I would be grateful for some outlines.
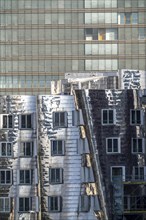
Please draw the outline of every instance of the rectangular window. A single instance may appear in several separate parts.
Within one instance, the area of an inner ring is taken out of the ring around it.
[[[117,40],[118,38],[118,34],[116,33],[118,33],[116,28],[98,28],[100,29],[94,28],[86,28],[85,31],[85,39],[88,40],[100,40],[98,41],[107,40]]]
[[[116,179],[120,179],[124,181],[125,181],[125,167],[123,166],[114,166],[116,167],[111,167],[111,181],[114,181]]]
[[[5,184],[11,184],[12,182],[12,175],[11,170],[0,170],[0,184],[4,185]]]
[[[0,146],[0,156],[3,157],[11,157],[12,155],[12,144],[10,143],[4,142],[6,143],[1,143]]]
[[[112,137],[110,138],[106,138],[106,152],[109,153],[120,153],[120,138],[116,138]]]
[[[21,115],[21,128],[24,129],[31,129],[32,127],[32,115],[30,114],[24,114],[26,115]]]
[[[57,156],[64,155],[64,141],[62,140],[52,140],[51,143],[51,155],[53,156]]]
[[[3,123],[2,127],[4,128],[8,128],[6,129],[11,128],[13,127],[13,119],[12,115],[3,115]]]
[[[59,184],[63,183],[63,169],[61,168],[51,168],[49,169],[50,173],[49,171],[50,177],[50,183],[53,184]]]
[[[142,110],[138,109],[134,110],[136,109],[131,109],[130,112],[130,124],[133,125],[141,125],[142,123]]]
[[[29,157],[33,156],[33,142],[21,142],[20,145],[20,156]]]
[[[132,153],[144,153],[144,139],[142,138],[132,138]]]
[[[146,173],[146,167],[135,167],[133,168],[134,176],[134,180],[139,180],[137,181],[142,180],[146,180],[146,176],[145,171]]]
[[[6,212],[10,212],[10,198],[6,197],[0,197],[0,213]]]
[[[138,29],[139,31],[139,38],[140,40],[144,40],[146,37],[146,28],[140,28]]]
[[[24,197],[20,197],[22,198],[19,198],[19,212],[27,212],[31,210],[32,208],[32,202],[31,198]]]
[[[31,182],[32,177],[31,179],[32,175],[32,170],[20,170],[19,172],[20,184],[31,184],[32,180]]]
[[[115,110],[113,109],[102,109],[102,124],[105,125],[111,125],[115,124]]]
[[[138,13],[124,12],[126,13],[120,13],[118,17],[119,17],[119,19],[118,23],[121,24],[138,24]]]
[[[58,196],[49,196],[48,199],[48,207],[50,212],[61,212],[62,210],[62,197]]]
[[[85,30],[86,40],[92,40],[93,38],[93,32],[92,34],[93,30],[92,28],[86,28]],[[97,36],[97,38],[98,38],[98,37]]]
[[[62,127],[67,127],[67,112],[53,112],[53,125],[55,128],[59,127],[57,128]]]

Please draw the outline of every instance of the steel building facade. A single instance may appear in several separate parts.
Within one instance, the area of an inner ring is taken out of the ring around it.
[[[0,216],[1,220],[48,220],[52,219],[57,220],[85,220],[83,219],[93,220],[100,219],[100,216],[104,217],[104,207],[100,205],[104,202],[104,197],[102,194],[102,186],[98,189],[96,181],[99,177],[95,173],[97,166],[93,168],[90,153],[89,145],[84,127],[84,123],[81,110],[78,109],[73,96],[69,95],[31,96],[21,96],[0,96],[0,187]]]

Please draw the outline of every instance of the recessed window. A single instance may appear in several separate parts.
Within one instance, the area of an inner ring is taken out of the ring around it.
[[[53,184],[59,184],[63,183],[63,169],[61,168],[51,168],[49,169],[50,173],[50,183]]]
[[[31,210],[32,208],[32,202],[31,198],[24,197],[20,197],[22,198],[19,198],[19,212],[27,212]]]
[[[99,29],[95,28],[86,28],[85,31],[85,40],[90,40],[88,41],[95,40],[101,41],[104,40],[117,40],[118,38],[118,33],[116,28],[97,28]]]
[[[4,185],[5,184],[11,184],[12,182],[12,175],[11,170],[0,170],[0,184]]]
[[[125,167],[123,166],[113,166],[115,167],[111,167],[111,181],[114,181],[120,179],[124,181],[125,181]]]
[[[138,29],[139,31],[139,38],[140,40],[144,40],[146,37],[146,28],[140,28]]]
[[[63,127],[67,127],[67,112],[53,112],[53,126],[56,128]]]
[[[133,125],[141,125],[142,123],[142,110],[138,109],[134,110],[136,109],[133,110],[132,108],[130,111],[130,124]]]
[[[62,197],[58,196],[49,196],[48,199],[48,208],[50,212],[61,212],[62,210]]]
[[[21,128],[24,129],[31,129],[32,127],[32,115],[30,114],[24,114],[26,115],[21,115]]]
[[[20,184],[31,184],[32,181],[31,180],[32,175],[30,174],[32,174],[32,170],[20,170],[19,175],[20,180]]]
[[[33,156],[33,142],[21,142],[20,145],[20,156],[29,157]]]
[[[4,128],[8,128],[6,129],[11,128],[13,127],[13,116],[11,115],[3,115],[3,124],[2,127]]]
[[[0,213],[2,213],[7,212],[5,213],[10,212],[10,198],[6,197],[0,197]]]
[[[52,140],[51,143],[51,155],[53,156],[57,156],[64,155],[64,141],[62,140]]]
[[[111,125],[115,124],[115,110],[113,109],[102,109],[102,124],[105,125]]]
[[[144,153],[144,139],[142,138],[132,138],[132,153]]]
[[[107,153],[120,153],[120,138],[116,138],[112,137],[110,138],[106,138],[106,149]]]
[[[3,142],[5,143],[1,143],[0,146],[0,156],[3,157],[11,157],[12,155],[12,144],[7,142]]]
[[[137,180],[146,180],[146,174],[145,176],[146,171],[146,167],[134,167],[133,169],[134,175],[134,179]]]

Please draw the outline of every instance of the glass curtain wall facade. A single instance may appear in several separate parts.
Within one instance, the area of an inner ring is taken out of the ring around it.
[[[50,89],[50,81],[63,78],[65,72],[77,72],[104,71],[109,72],[127,68],[145,70],[146,66],[146,0],[53,0],[0,0],[0,90],[1,94],[8,93],[19,94],[25,94],[48,93]]]

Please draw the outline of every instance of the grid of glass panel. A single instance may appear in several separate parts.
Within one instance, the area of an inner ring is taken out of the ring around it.
[[[20,91],[32,93],[38,92],[38,88],[45,93],[50,87],[50,80],[63,78],[65,72],[82,72],[97,71],[101,70],[106,71],[116,71],[119,69],[135,69],[146,70],[146,61],[146,15],[143,9],[146,5],[146,0],[67,0],[14,0],[0,0],[0,78],[0,92],[13,88],[15,92]]]

